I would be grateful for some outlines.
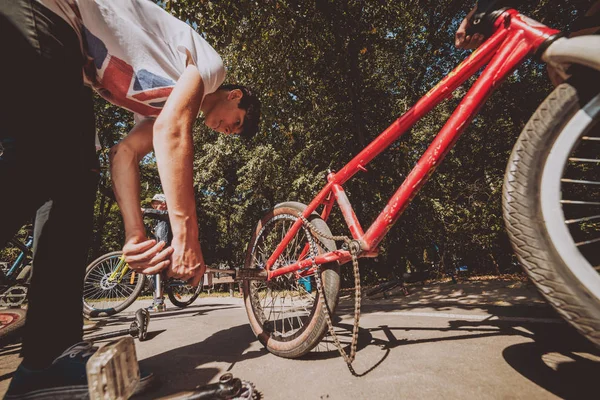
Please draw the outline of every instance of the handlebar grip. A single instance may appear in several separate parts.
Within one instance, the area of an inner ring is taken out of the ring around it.
[[[495,21],[507,10],[512,8],[508,6],[513,2],[505,0],[493,0],[487,1],[479,0],[476,11],[469,20],[469,24],[465,30],[467,37],[477,33],[483,34],[485,37],[489,37],[493,33]]]
[[[467,36],[472,36],[477,33],[480,33],[489,36],[489,32],[485,32],[487,26],[486,22],[489,23],[487,20],[488,10],[479,11],[479,9],[469,18],[468,25],[465,31]]]
[[[465,31],[465,32],[467,36],[472,36],[477,33],[478,33],[478,31],[474,25],[470,22]]]

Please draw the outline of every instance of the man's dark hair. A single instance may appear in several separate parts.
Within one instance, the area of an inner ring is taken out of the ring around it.
[[[240,109],[244,109],[246,113],[241,133],[239,135],[245,139],[249,140],[253,138],[258,131],[258,127],[261,113],[261,102],[251,89],[243,85],[231,84],[223,84],[217,90],[225,90],[229,91],[237,89],[241,90],[243,94],[238,106]]]

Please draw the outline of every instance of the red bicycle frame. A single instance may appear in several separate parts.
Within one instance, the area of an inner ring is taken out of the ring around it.
[[[354,239],[360,243],[361,251],[358,257],[375,257],[378,252],[378,245],[469,124],[490,95],[509,74],[531,53],[536,51],[545,40],[559,32],[530,19],[511,9],[504,12],[494,23],[495,30],[491,37],[424,96],[410,109],[393,123],[337,173],[329,173],[327,177],[328,182],[302,213],[305,219],[321,205],[325,206],[320,216],[326,221],[332,209],[334,200],[338,203],[346,223]],[[486,68],[470,89],[413,169],[366,232],[362,228],[341,186],[359,171],[409,129],[421,118],[445,99],[486,64]],[[291,227],[266,263],[267,280],[302,269],[308,269],[302,275],[312,272],[313,259],[304,259],[295,263],[272,269],[275,262],[301,227],[303,221],[299,218]],[[349,250],[337,250],[314,257],[314,262],[319,265],[331,262],[347,263],[352,258]]]

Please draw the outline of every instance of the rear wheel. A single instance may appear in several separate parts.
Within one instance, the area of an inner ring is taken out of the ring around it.
[[[319,343],[327,331],[327,324],[322,305],[324,300],[332,314],[337,304],[340,286],[339,267],[337,262],[320,266],[321,276],[325,300],[317,291],[315,285],[307,285],[305,280],[300,279],[293,273],[284,274],[269,281],[245,281],[243,287],[245,304],[252,329],[264,346],[272,353],[285,358],[297,358],[307,353]],[[262,269],[271,255],[286,233],[298,218],[298,214],[307,207],[301,203],[289,202],[278,205],[261,219],[257,227],[249,246],[244,268]],[[276,262],[274,268],[312,257],[337,249],[333,241],[317,237],[304,225],[289,244]],[[327,224],[314,212],[309,219],[322,233],[330,234]]]
[[[575,88],[568,84],[558,86],[537,110],[523,130],[513,150],[506,172],[503,193],[503,210],[508,232],[520,262],[534,283],[556,310],[580,332],[595,344],[600,347],[600,216],[600,113],[600,94],[584,102]]]
[[[169,298],[172,303],[176,306],[180,308],[184,308],[192,304],[196,300],[200,293],[202,289],[202,282],[197,286],[195,287],[184,281],[178,280],[172,280],[167,283],[166,287],[166,291]]]
[[[145,276],[127,268],[127,272],[121,277],[119,272],[116,279],[110,279],[111,275],[119,267],[122,251],[116,251],[104,255],[95,260],[87,267],[84,282],[84,291],[83,295],[84,309],[85,314],[91,317],[102,317],[114,315],[124,310],[134,302],[144,288]]]

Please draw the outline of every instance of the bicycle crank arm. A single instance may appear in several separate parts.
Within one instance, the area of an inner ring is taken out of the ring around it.
[[[235,276],[234,280],[238,281],[245,280],[268,280],[268,275],[266,269],[256,269],[240,268],[235,270]]]
[[[139,309],[136,313],[134,321],[130,325],[129,329],[125,329],[113,332],[109,332],[101,334],[99,334],[86,338],[87,340],[94,341],[106,339],[125,335],[129,335],[134,338],[138,338],[141,342],[142,341],[146,340],[147,331],[149,323],[150,318],[149,313],[146,309]]]
[[[107,339],[126,335],[130,334],[130,329],[123,329],[125,330],[121,330],[112,332],[103,333],[84,338],[86,340],[94,342],[94,341]]]
[[[206,273],[216,273],[223,274],[234,275],[236,274],[236,270],[234,269],[223,269],[211,268],[207,268],[206,271]]]

